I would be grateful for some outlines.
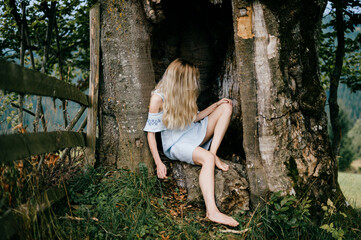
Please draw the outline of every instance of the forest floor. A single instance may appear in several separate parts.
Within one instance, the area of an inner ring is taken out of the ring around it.
[[[299,239],[361,239],[361,207],[356,211],[355,216],[347,215],[334,208],[332,201],[322,208],[326,213],[324,218],[317,221],[311,220],[314,215],[311,208],[313,204],[309,199],[297,199],[293,196],[282,196],[278,193],[271,195],[263,207],[257,207],[251,211],[234,213],[232,216],[241,224],[237,227],[232,228],[210,222],[205,219],[205,211],[204,206],[194,206],[187,201],[187,194],[185,190],[176,186],[175,181],[171,178],[163,180],[148,176],[148,171],[144,164],[140,164],[138,174],[123,169],[95,168],[86,169],[80,168],[74,168],[71,172],[72,177],[67,178],[66,197],[56,203],[48,211],[42,211],[36,216],[24,214],[25,223],[20,234],[26,239],[159,239],[163,240],[176,239]],[[359,199],[357,187],[361,186],[361,176],[349,173],[340,173],[340,184],[352,206],[352,199]]]
[[[344,214],[332,208],[332,203],[326,207],[332,214],[316,223],[311,220],[311,201],[306,199],[300,201],[293,196],[282,197],[278,194],[273,195],[265,205],[252,211],[242,212],[232,215],[241,224],[235,228],[231,228],[210,222],[205,219],[204,206],[196,207],[187,202],[187,195],[185,190],[176,186],[175,181],[170,178],[162,182],[155,177],[148,177],[147,169],[144,165],[137,174],[121,169],[90,169],[85,172],[80,171],[74,179],[70,180],[67,190],[67,198],[55,204],[47,214],[42,214],[36,223],[29,225],[29,234],[35,239],[183,239],[301,239],[330,239],[361,239],[361,212],[357,213],[357,217],[351,216],[344,217]],[[350,179],[346,177],[342,180]],[[345,175],[341,173],[341,177]]]

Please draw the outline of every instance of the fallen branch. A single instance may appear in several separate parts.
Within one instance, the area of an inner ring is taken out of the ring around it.
[[[225,229],[220,230],[220,232],[225,233],[241,234],[245,233],[251,229],[252,227],[248,228],[247,228],[243,230],[239,230]],[[259,223],[256,225],[257,227],[261,225],[263,223]]]
[[[66,216],[64,217],[59,217],[62,219],[67,219],[80,221],[87,220],[86,218],[76,217],[70,216],[66,214]],[[100,220],[95,217],[93,217],[89,219],[96,221],[97,222]]]

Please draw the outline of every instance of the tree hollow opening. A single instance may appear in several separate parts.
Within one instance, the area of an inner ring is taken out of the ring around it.
[[[226,1],[220,5],[214,5],[208,0],[200,0],[196,1],[192,0],[178,1],[166,0],[161,3],[161,7],[164,14],[164,19],[159,23],[154,25],[151,34],[151,55],[156,83],[160,80],[163,74],[170,62],[179,57],[183,58],[193,63],[198,66],[200,73],[200,94],[198,100],[198,105],[200,110],[205,108],[222,97],[232,97],[231,88],[224,89],[224,82],[231,73],[229,73],[230,65],[234,63],[234,50],[232,8],[230,1]],[[242,124],[239,120],[241,111],[239,110],[238,116],[231,120],[230,129],[227,133],[220,150],[221,156],[229,158],[234,154],[244,159],[244,153],[242,145]]]

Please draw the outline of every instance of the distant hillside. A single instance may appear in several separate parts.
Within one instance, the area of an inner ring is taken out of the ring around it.
[[[357,119],[361,118],[361,92],[359,91],[355,93],[350,92],[350,91],[345,84],[341,84],[339,87],[338,92],[338,101],[339,105],[349,111],[349,116],[352,123],[353,124],[355,123]]]

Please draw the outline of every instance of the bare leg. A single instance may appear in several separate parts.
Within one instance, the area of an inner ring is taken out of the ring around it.
[[[199,177],[199,182],[205,202],[207,215],[208,219],[214,222],[231,226],[236,226],[239,224],[236,220],[231,217],[224,214],[219,211],[215,203],[214,188],[214,171],[216,159],[216,156],[212,153],[198,146],[193,152],[192,156],[194,161],[197,165],[201,165],[202,167]]]
[[[228,128],[232,112],[232,105],[224,103],[216,108],[208,117],[208,123],[206,135],[202,143],[202,144],[206,142],[213,136],[213,139],[210,148],[210,152],[216,155],[219,147],[227,129]],[[220,169],[224,171],[228,171],[229,166],[223,162],[216,156],[216,166]]]

